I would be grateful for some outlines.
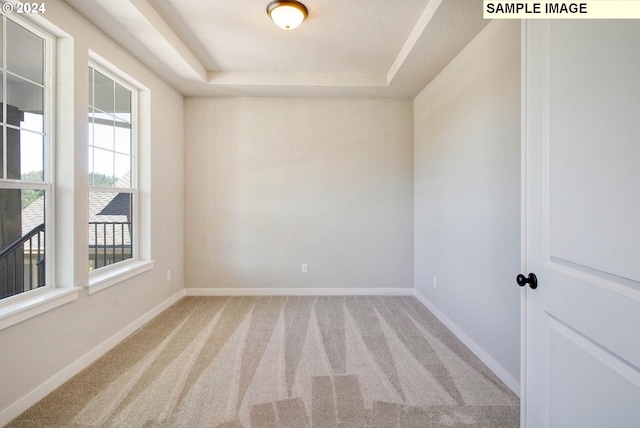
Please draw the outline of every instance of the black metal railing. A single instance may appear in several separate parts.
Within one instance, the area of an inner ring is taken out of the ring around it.
[[[9,245],[0,252],[0,298],[4,298],[19,294],[45,285],[45,227],[44,223],[34,228],[26,234]]]
[[[132,222],[89,222],[89,246],[90,268],[97,269],[132,257]]]

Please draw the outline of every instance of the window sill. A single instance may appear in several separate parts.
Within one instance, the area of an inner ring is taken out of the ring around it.
[[[82,287],[75,287],[73,288],[58,288],[48,291],[40,293],[32,297],[26,297],[16,302],[0,308],[0,330],[11,326],[75,300],[76,300]]]
[[[87,286],[88,294],[92,294],[136,276],[154,268],[154,260],[135,261],[121,262],[111,266],[102,268],[96,271],[90,272],[89,284]]]

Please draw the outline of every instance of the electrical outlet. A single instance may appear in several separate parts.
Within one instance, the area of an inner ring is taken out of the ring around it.
[[[434,289],[437,288],[437,280],[436,276],[433,276],[433,287]]]
[[[304,264],[301,264],[301,273],[308,273],[308,267],[306,263],[302,263]]]
[[[172,272],[171,270],[167,270],[166,277],[167,282],[170,282],[172,279]]]

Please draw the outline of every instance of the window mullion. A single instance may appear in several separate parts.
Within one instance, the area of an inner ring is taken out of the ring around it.
[[[114,176],[114,180],[117,180],[116,173],[116,155],[115,151],[116,147],[116,136],[115,117],[117,108],[116,105],[116,85],[115,80],[112,85],[113,106],[112,111],[113,111],[111,121],[112,119],[113,133],[112,141],[113,159],[113,164],[112,168]]]
[[[97,193],[135,193],[136,189],[135,188],[123,187],[114,187],[94,186],[89,186],[89,191]]]
[[[16,180],[0,180],[0,189],[30,190],[51,190],[51,184],[46,182],[27,182]]]

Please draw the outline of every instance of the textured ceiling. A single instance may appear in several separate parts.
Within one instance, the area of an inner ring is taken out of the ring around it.
[[[221,1],[217,0],[64,0],[71,6],[152,68],[184,94],[190,96],[342,96],[365,97],[414,97],[488,22],[482,19],[481,0],[303,0],[309,11],[309,18],[296,30],[284,31],[271,22],[265,11],[268,0]]]

